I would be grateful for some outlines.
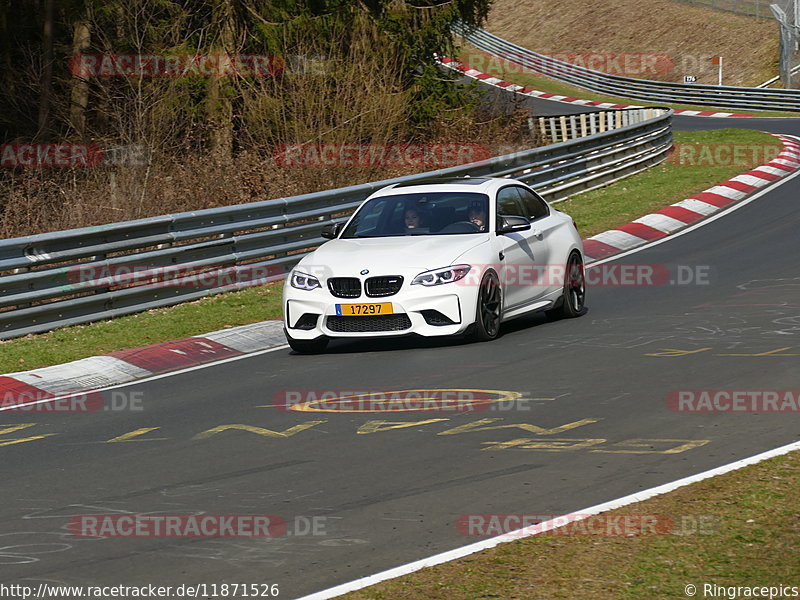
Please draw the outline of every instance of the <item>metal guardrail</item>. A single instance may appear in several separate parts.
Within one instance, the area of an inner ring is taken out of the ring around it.
[[[457,31],[461,36],[478,49],[551,78],[582,88],[615,96],[651,101],[703,105],[734,109],[800,111],[800,89],[777,89],[674,83],[632,78],[604,73],[556,59],[521,47],[479,28],[473,31]]]
[[[770,5],[776,3],[781,4],[784,9],[791,4],[791,0],[683,0],[678,0],[678,1],[695,6],[715,9],[720,11],[766,19],[771,19]]]
[[[511,176],[527,182],[552,201],[620,179],[664,160],[672,145],[671,109],[653,108],[645,112],[613,111],[609,117],[597,117],[607,123],[630,123],[619,128],[555,144],[472,163],[414,175],[292,197],[36,235],[0,241],[0,340],[180,303],[281,278],[305,254],[324,242],[320,235],[323,224],[349,216],[369,194],[388,185],[451,176]],[[543,120],[538,125],[552,132],[559,131],[557,124]],[[568,132],[568,136],[581,134],[580,121]]]
[[[538,132],[550,143],[557,143],[608,131],[636,123],[640,123],[654,118],[661,109],[644,108],[640,109],[612,110],[546,117],[529,118],[529,126],[532,132]]]

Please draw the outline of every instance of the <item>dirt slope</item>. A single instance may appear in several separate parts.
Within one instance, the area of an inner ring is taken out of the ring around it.
[[[758,85],[778,73],[779,32],[776,20],[763,20],[696,7],[672,0],[495,0],[486,29],[525,47],[606,72],[667,81],[682,81],[684,75],[696,75],[699,83],[717,84],[717,67],[711,63],[710,56],[723,56],[724,85]]]

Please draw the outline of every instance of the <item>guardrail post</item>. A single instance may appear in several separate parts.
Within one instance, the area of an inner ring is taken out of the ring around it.
[[[546,125],[546,120],[544,117],[540,117],[538,120],[539,125],[543,141],[544,140],[548,140],[549,138]]]

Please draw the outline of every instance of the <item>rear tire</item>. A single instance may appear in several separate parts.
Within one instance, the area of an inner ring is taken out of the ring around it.
[[[579,253],[573,252],[568,259],[565,271],[565,279],[563,293],[555,308],[546,311],[547,317],[551,319],[575,318],[585,313],[585,296],[586,292],[584,266],[583,261]]]
[[[502,292],[497,274],[493,271],[488,271],[483,277],[478,294],[476,314],[476,320],[469,338],[473,341],[488,341],[498,338],[502,317]]]
[[[288,343],[292,350],[300,354],[318,354],[324,352],[328,346],[329,339],[325,337],[321,337],[311,340],[299,340],[292,338],[286,332],[286,336]]]

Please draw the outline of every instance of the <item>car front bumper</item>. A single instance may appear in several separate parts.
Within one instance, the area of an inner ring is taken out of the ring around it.
[[[388,297],[339,298],[320,288],[309,291],[296,289],[287,284],[284,289],[284,314],[287,333],[292,338],[300,340],[310,340],[325,336],[331,338],[387,337],[414,334],[428,337],[456,335],[462,333],[474,322],[478,289],[472,286],[460,286],[456,283],[437,286],[406,286],[398,293]],[[337,314],[337,305],[348,304],[371,304],[392,303],[392,313],[384,315],[352,316],[341,316]]]

